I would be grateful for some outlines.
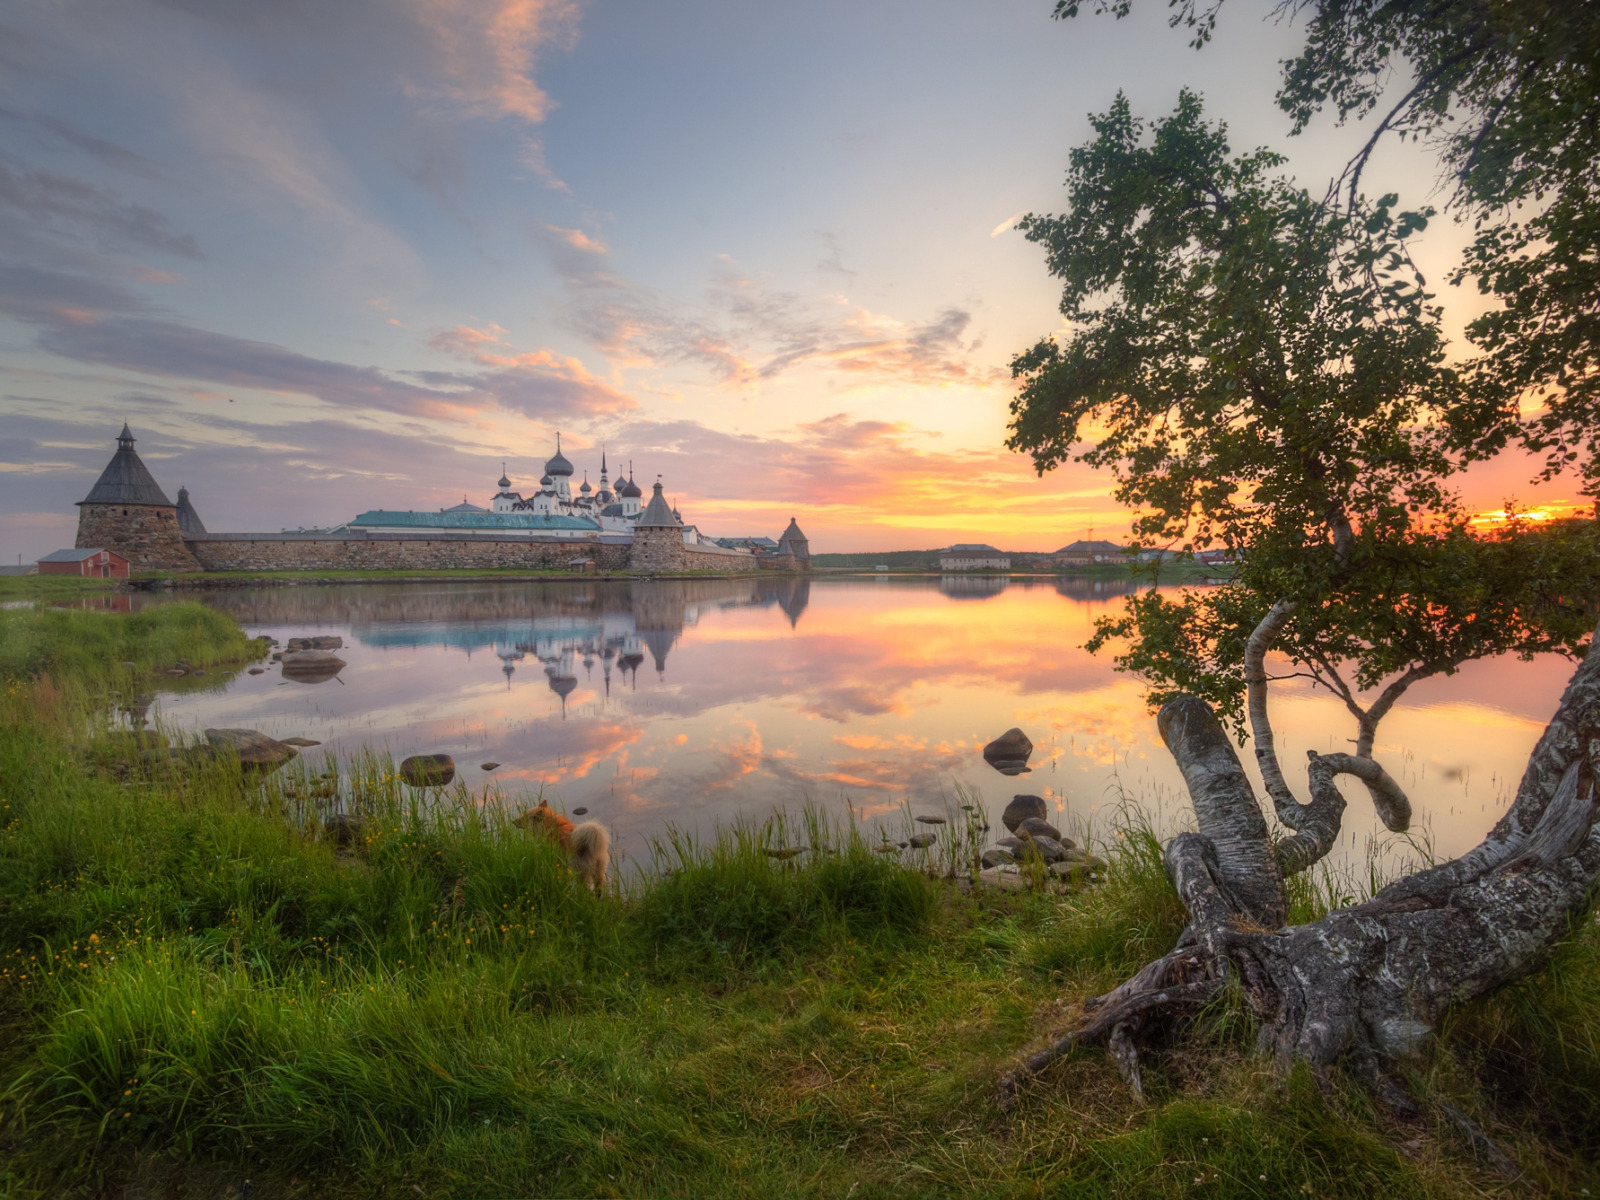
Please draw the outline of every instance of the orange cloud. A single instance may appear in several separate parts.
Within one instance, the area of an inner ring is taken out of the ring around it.
[[[438,90],[470,115],[490,118],[513,117],[533,125],[544,121],[553,103],[536,81],[532,73],[539,52],[547,48],[569,49],[575,41],[580,6],[572,0],[417,0],[417,14],[434,35],[444,83]]]
[[[603,255],[609,253],[608,248],[602,243],[590,238],[580,230],[575,228],[570,229],[552,225],[545,225],[548,231],[560,238],[573,248],[590,254]]]

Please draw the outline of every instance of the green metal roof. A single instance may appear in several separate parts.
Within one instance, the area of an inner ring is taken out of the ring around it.
[[[521,530],[530,531],[571,530],[598,531],[600,527],[597,521],[585,518],[562,515],[523,513],[468,512],[452,511],[439,512],[372,510],[361,514],[348,523],[350,528],[422,528],[452,530]]]

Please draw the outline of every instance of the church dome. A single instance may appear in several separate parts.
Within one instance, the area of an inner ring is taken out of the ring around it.
[[[548,472],[539,480],[541,486],[547,488],[553,486],[554,481],[552,477]]]
[[[642,491],[634,481],[630,478],[619,487],[617,495],[627,498],[638,498],[642,496]]]
[[[503,473],[498,482],[498,486],[503,490],[510,488],[510,479]]]
[[[581,485],[579,490],[582,494],[587,495],[593,490],[585,478],[585,480]]]
[[[573,464],[565,458],[561,451],[559,433],[557,439],[557,450],[554,456],[545,463],[545,472],[552,476],[565,476],[570,477],[574,472]]]

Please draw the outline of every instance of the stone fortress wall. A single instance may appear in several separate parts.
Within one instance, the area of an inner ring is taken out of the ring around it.
[[[357,570],[589,570],[672,575],[685,572],[754,573],[764,570],[803,571],[809,566],[803,537],[793,521],[778,554],[706,543],[686,544],[684,523],[664,500],[662,483],[655,482],[651,503],[632,530],[631,544],[598,531],[568,538],[511,531],[457,531],[451,528],[355,529],[332,533],[208,533],[180,490],[181,505],[173,505],[134,451],[134,438],[126,423],[117,439],[118,451],[79,508],[78,549],[112,549],[125,556],[136,571],[191,572]],[[572,470],[556,451],[566,475]]]
[[[565,539],[498,539],[472,535],[441,534],[425,538],[405,534],[337,535],[289,534],[211,534],[194,536],[187,543],[200,570],[210,571],[389,569],[495,569],[566,570],[575,559],[592,559],[597,570],[651,573],[711,570],[722,572],[754,572],[759,569],[755,555],[712,545],[686,546],[679,530],[641,530],[632,545]]]
[[[187,542],[202,570],[209,571],[389,569],[405,570],[488,569],[565,570],[576,559],[590,559],[601,572],[629,569],[629,546],[564,539],[502,539],[443,534],[425,538],[403,535],[208,534],[194,537]]]

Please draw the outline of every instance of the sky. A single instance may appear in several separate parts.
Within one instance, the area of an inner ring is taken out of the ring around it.
[[[171,498],[182,485],[211,531],[261,531],[338,523],[362,511],[486,503],[503,466],[518,490],[532,491],[555,444],[596,483],[602,453],[647,488],[658,476],[686,519],[713,536],[776,535],[796,516],[816,551],[891,550],[984,540],[1020,552],[1128,532],[1105,477],[1077,464],[1037,477],[1028,458],[1005,451],[1012,356],[1060,327],[1059,290],[1013,224],[1022,213],[1060,211],[1067,154],[1121,88],[1146,117],[1170,112],[1181,85],[1198,89],[1241,149],[1267,143],[1287,152],[1296,178],[1319,192],[1367,133],[1325,121],[1294,139],[1272,96],[1302,32],[1253,0],[1227,4],[1214,43],[1197,53],[1154,2],[1125,19],[1050,20],[1051,0],[816,0],[804,5],[692,0],[668,4],[510,0],[15,0],[0,11],[0,561],[28,560],[74,541],[77,509],[129,422],[142,458]],[[1436,165],[1414,148],[1387,146],[1367,175],[1414,202],[1439,201]],[[1518,464],[1504,463],[1468,481],[1471,501],[1544,500]],[[1434,222],[1421,247],[1423,269],[1440,281],[1465,239],[1451,222]],[[1453,332],[1479,310],[1440,282]]]

